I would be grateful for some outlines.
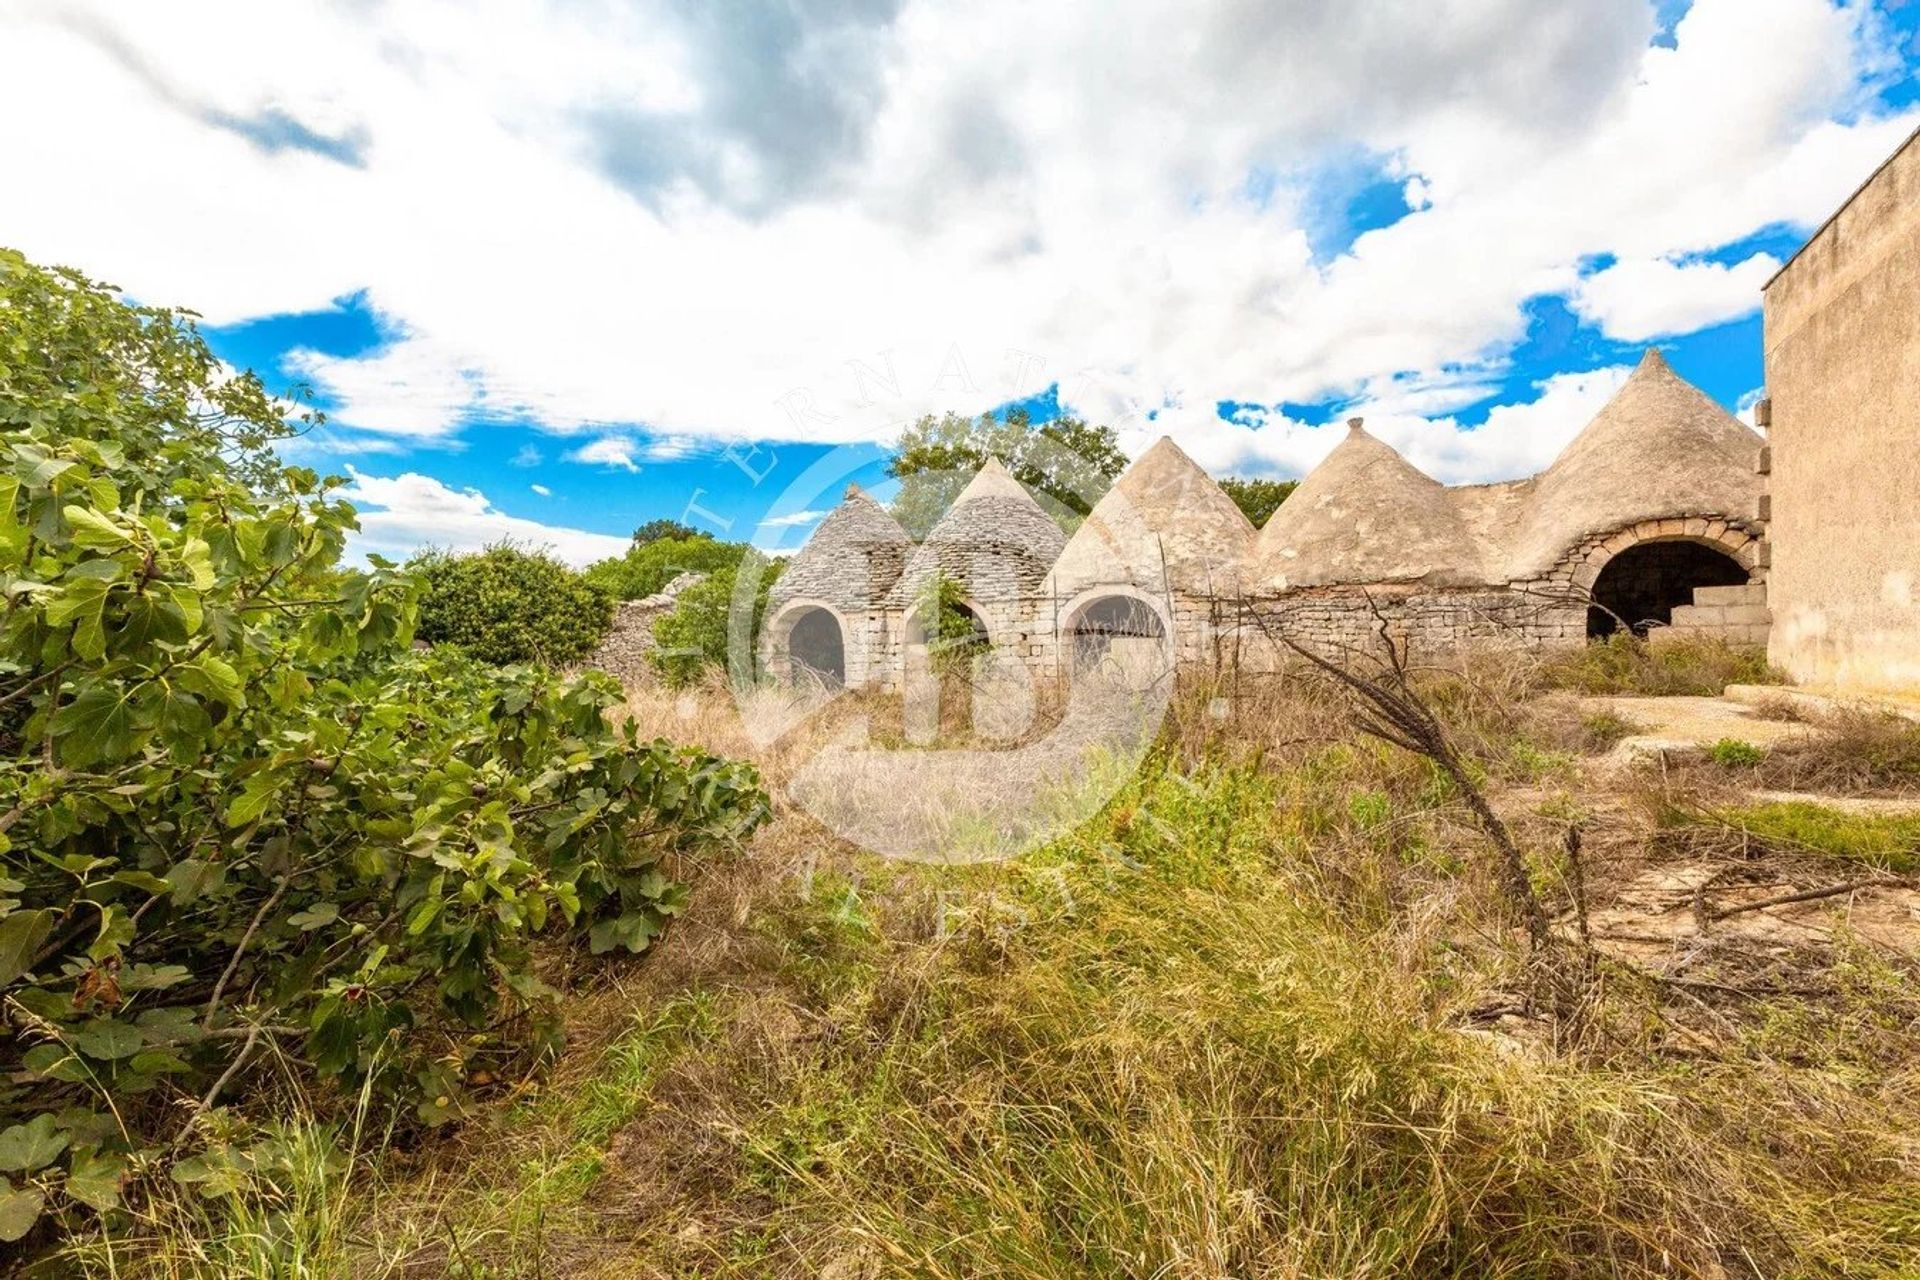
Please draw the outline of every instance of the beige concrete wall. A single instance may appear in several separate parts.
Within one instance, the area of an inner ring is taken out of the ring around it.
[[[1771,404],[1771,659],[1802,682],[1867,691],[1920,689],[1920,135],[1916,135],[1836,216],[1766,290],[1764,319],[1766,382]]]

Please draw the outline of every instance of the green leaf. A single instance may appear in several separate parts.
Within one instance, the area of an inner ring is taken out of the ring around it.
[[[100,1212],[121,1206],[121,1187],[128,1168],[126,1159],[122,1154],[103,1152],[78,1153],[72,1159],[65,1187],[69,1195]]]
[[[0,1242],[13,1243],[25,1237],[39,1217],[44,1204],[44,1194],[34,1187],[15,1188],[9,1179],[0,1178]]]
[[[68,1036],[73,1045],[92,1058],[114,1060],[132,1056],[144,1047],[145,1041],[139,1030],[131,1024],[112,1019],[101,1018],[69,1029]]]
[[[308,931],[322,927],[335,921],[340,916],[337,904],[330,902],[321,902],[289,917],[288,922],[303,931]]]
[[[239,794],[229,803],[224,816],[225,824],[230,828],[248,825],[260,818],[273,798],[284,786],[284,778],[279,773],[264,769],[247,778]]]
[[[0,989],[13,982],[31,967],[34,957],[51,932],[58,913],[49,907],[43,909],[16,911],[0,919]]]
[[[131,753],[137,741],[136,722],[131,700],[131,690],[113,685],[97,684],[86,687],[71,701],[62,706],[51,723],[56,749],[62,762],[74,768],[85,768],[98,764],[119,762]]]
[[[54,1116],[50,1113],[41,1113],[28,1122],[0,1130],[0,1172],[32,1172],[51,1164],[68,1145],[68,1136],[56,1128]]]
[[[131,539],[116,523],[86,507],[76,504],[67,504],[62,509],[62,514],[70,526],[72,540],[75,545],[90,550],[114,550],[131,544]]]

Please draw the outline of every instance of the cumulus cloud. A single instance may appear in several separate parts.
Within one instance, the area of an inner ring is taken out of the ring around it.
[[[566,458],[571,461],[636,472],[641,468],[635,460],[635,446],[632,441],[622,437],[609,436],[596,439],[569,453]]]
[[[1543,470],[1616,393],[1633,371],[1630,366],[1613,366],[1592,371],[1555,375],[1536,385],[1533,399],[1494,408],[1480,425],[1463,425],[1456,417],[1410,414],[1391,402],[1361,402],[1351,407],[1350,416],[1363,418],[1369,432],[1391,444],[1421,470],[1446,483],[1470,483],[1518,478]],[[1175,435],[1202,466],[1215,474],[1304,476],[1345,436],[1344,422],[1312,426],[1277,412],[1255,410],[1243,416],[1245,423],[1190,421]]]
[[[825,518],[830,513],[824,510],[801,510],[767,518],[759,522],[760,529],[777,529],[812,525]]]
[[[423,545],[470,552],[504,540],[550,549],[555,556],[577,566],[624,553],[628,539],[546,524],[502,513],[478,489],[454,490],[436,479],[412,471],[391,477],[372,476],[348,467],[353,484],[341,492],[358,507],[361,531],[350,540],[349,552],[359,555],[375,553],[399,560]]]
[[[1626,341],[1640,341],[1689,332],[1749,315],[1760,307],[1760,291],[1782,264],[1772,255],[1759,253],[1731,266],[1712,262],[1678,263],[1663,259],[1623,261],[1583,279],[1571,297],[1575,312],[1599,326],[1607,336]]]
[[[339,403],[336,423],[398,437],[436,438],[507,420],[604,439],[885,441],[921,411],[976,410],[1058,381],[1068,409],[1127,422],[1159,409],[1185,443],[1214,434],[1213,401],[1298,402],[1357,397],[1440,422],[1501,373],[1535,294],[1567,294],[1616,334],[1637,334],[1727,314],[1760,266],[1704,267],[1694,259],[1773,224],[1813,225],[1920,120],[1874,114],[1867,94],[1892,57],[1870,6],[1826,0],[1696,0],[1662,46],[1645,0],[1300,0],[1291,4],[874,0],[848,6],[749,2],[740,21],[696,5],[509,0],[471,12],[434,0],[369,0],[368,4],[125,6],[99,0],[0,0],[0,140],[23,199],[8,204],[8,239],[36,257],[78,264],[148,299],[192,303],[215,322],[317,308],[359,292],[391,339],[351,359],[305,352],[296,368]],[[1322,174],[1357,152],[1386,158],[1413,211],[1326,264],[1313,259],[1302,206]],[[1490,475],[1505,457],[1477,434],[1465,443]],[[1579,264],[1605,253],[1624,264],[1583,281]]]

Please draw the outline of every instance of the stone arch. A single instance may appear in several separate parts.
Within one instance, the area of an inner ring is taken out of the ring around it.
[[[1650,625],[1667,625],[1674,607],[1692,603],[1693,591],[1702,587],[1733,585],[1756,580],[1761,570],[1761,541],[1753,531],[1726,520],[1697,517],[1643,521],[1614,532],[1587,551],[1572,570],[1572,586],[1594,602],[1587,610],[1586,633],[1589,640],[1613,634],[1623,621],[1639,635]]]
[[[769,639],[776,670],[791,682],[811,678],[835,688],[847,684],[850,632],[838,609],[818,600],[800,599],[789,602],[775,618],[769,628]]]
[[[1131,587],[1094,587],[1071,600],[1059,615],[1065,620],[1060,632],[1071,670],[1079,671],[1125,653],[1129,667],[1150,659],[1161,661],[1171,658],[1172,629],[1160,605]]]

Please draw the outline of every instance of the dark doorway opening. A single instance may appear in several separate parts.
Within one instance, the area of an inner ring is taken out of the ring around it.
[[[1605,638],[1617,632],[1623,624],[1636,635],[1644,636],[1650,626],[1671,624],[1673,608],[1691,603],[1695,588],[1744,584],[1750,579],[1747,570],[1729,555],[1713,547],[1691,541],[1643,542],[1627,548],[1607,562],[1595,581],[1587,628],[1589,639]]]
[[[1115,639],[1133,639],[1164,640],[1165,632],[1158,613],[1148,604],[1134,597],[1117,595],[1098,598],[1081,610],[1071,627],[1075,667],[1079,668],[1096,664],[1107,655]]]
[[[843,684],[845,679],[844,643],[840,625],[836,617],[826,609],[814,608],[806,611],[795,621],[789,633],[788,653],[793,675],[797,680],[808,675],[836,686]]]

